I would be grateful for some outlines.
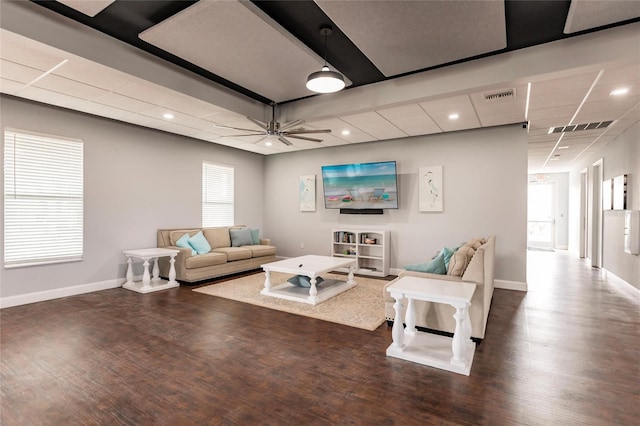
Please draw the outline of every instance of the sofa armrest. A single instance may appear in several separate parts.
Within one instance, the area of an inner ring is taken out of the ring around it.
[[[261,238],[260,240],[260,244],[263,245],[271,245],[271,240],[267,238]]]

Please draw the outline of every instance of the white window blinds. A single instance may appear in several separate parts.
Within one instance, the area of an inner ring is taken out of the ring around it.
[[[4,136],[4,267],[20,266],[78,260],[82,259],[83,253],[83,145],[81,141],[65,139],[6,129]]]
[[[231,167],[203,162],[202,185],[203,190],[202,201],[202,227],[225,226],[229,226],[234,225],[234,169]]]

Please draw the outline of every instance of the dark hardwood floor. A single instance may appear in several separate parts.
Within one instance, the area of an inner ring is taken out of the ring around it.
[[[192,292],[190,286],[143,295],[120,288],[0,310],[1,425],[256,425],[636,425],[640,416],[640,320],[638,291],[603,279],[599,273],[566,253],[529,252],[529,293],[496,289],[494,296],[485,339],[477,349],[470,377],[459,375],[385,356],[385,350],[391,341],[391,329],[385,324],[372,332],[298,316]]]

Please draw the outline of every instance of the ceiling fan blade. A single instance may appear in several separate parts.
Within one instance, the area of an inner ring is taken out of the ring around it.
[[[321,142],[324,140],[319,139],[295,135],[287,134],[286,136],[290,138],[292,138],[310,141],[317,142]]]
[[[264,122],[257,120],[247,116],[246,118],[255,124],[264,129],[268,128],[268,124]]]
[[[331,129],[321,129],[317,130],[305,129],[297,129],[299,130],[294,129],[289,131],[283,132],[289,135],[298,134],[304,134],[323,133],[331,133]]]
[[[280,135],[278,138],[281,142],[288,146],[294,145],[289,141],[284,136]]]
[[[280,127],[280,131],[285,130],[294,126],[300,125],[304,123],[306,121],[304,120],[296,120],[289,123],[286,123]]]
[[[222,125],[214,124],[213,128],[233,129],[231,130],[247,131],[260,133],[264,132],[261,130],[251,129],[235,127],[227,126]]]
[[[262,134],[264,134],[265,133],[260,131],[252,134],[245,134],[229,135],[225,135],[219,137],[221,138],[228,138],[239,137],[258,136]]]

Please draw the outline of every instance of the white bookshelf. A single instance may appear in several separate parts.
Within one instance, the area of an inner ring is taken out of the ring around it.
[[[355,273],[365,275],[378,276],[383,277],[389,275],[389,231],[383,230],[364,230],[342,229],[334,229],[332,232],[332,246],[331,255],[335,257],[351,258],[356,259],[357,268]],[[343,272],[349,272],[345,268]]]

